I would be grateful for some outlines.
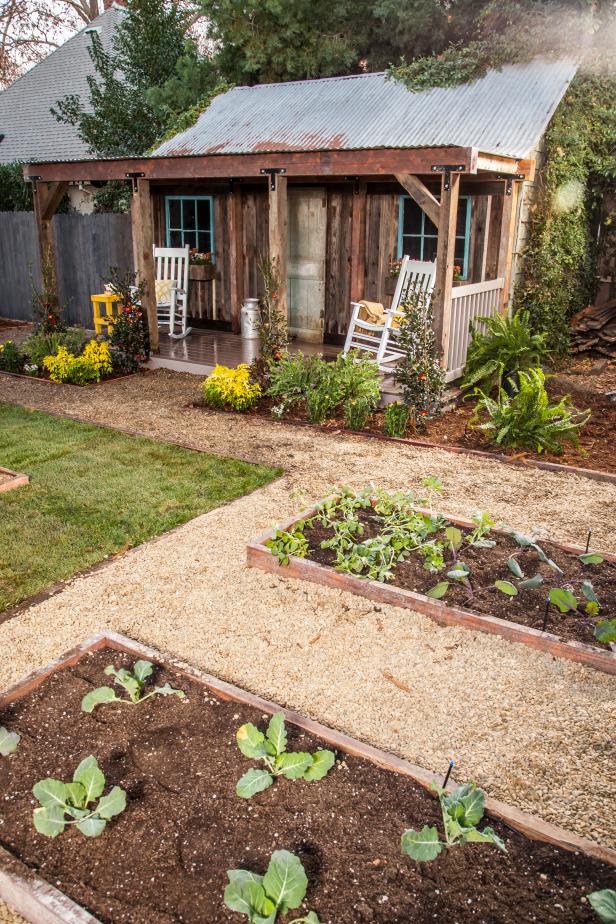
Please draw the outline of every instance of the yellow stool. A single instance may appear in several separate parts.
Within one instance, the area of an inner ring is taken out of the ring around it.
[[[118,313],[116,307],[120,300],[120,296],[114,293],[103,293],[90,296],[93,307],[93,317],[95,333],[98,335],[104,333],[103,327],[106,327],[106,333],[109,335]]]

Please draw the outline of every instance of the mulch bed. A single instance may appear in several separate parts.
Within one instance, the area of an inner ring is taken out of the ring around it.
[[[0,843],[43,877],[95,914],[105,924],[174,924],[181,921],[208,924],[246,920],[222,905],[227,869],[246,868],[263,873],[273,849],[286,848],[298,854],[310,878],[305,907],[316,910],[324,924],[427,924],[432,921],[495,924],[595,922],[596,916],[584,898],[589,892],[613,885],[613,869],[597,860],[528,839],[496,820],[489,820],[510,851],[505,856],[492,847],[470,845],[446,851],[431,864],[420,864],[400,855],[400,835],[406,828],[441,823],[438,803],[415,782],[363,760],[338,753],[338,763],[320,783],[281,780],[248,802],[235,795],[235,783],[251,764],[237,750],[234,731],[246,720],[263,727],[266,717],[254,708],[218,699],[200,684],[163,667],[156,672],[155,683],[167,681],[189,694],[186,701],[159,696],[140,706],[105,705],[88,715],[79,712],[81,696],[105,681],[103,670],[108,663],[130,667],[134,658],[104,649],[47,678],[36,690],[2,710],[0,721],[23,735],[17,752],[0,762]],[[111,785],[119,785],[128,791],[128,807],[98,839],[86,839],[73,828],[51,841],[36,834],[31,821],[33,783],[49,775],[68,780],[80,759],[94,753]],[[289,750],[315,750],[320,741],[290,725]],[[280,919],[281,924],[301,915],[300,910]]]
[[[543,624],[548,590],[555,585],[554,573],[548,565],[540,561],[532,549],[523,548],[511,537],[492,533],[497,543],[493,548],[476,548],[464,543],[458,553],[458,558],[470,567],[473,590],[472,598],[462,584],[451,579],[445,600],[449,606],[457,606],[475,613],[493,616],[539,630],[544,628]],[[598,565],[583,565],[576,556],[563,552],[556,544],[539,540],[540,547],[564,572],[563,585],[572,586],[579,600],[584,600],[579,590],[582,580],[591,580],[596,594],[602,605],[600,615],[602,619],[616,618],[616,564],[606,561]],[[393,585],[424,594],[440,581],[447,580],[444,574],[454,566],[450,553],[446,556],[446,568],[438,573],[430,573],[423,566],[423,559],[414,554],[394,567]],[[601,643],[593,636],[593,624],[574,612],[562,613],[551,605],[546,630],[568,641],[578,641],[609,650],[610,646]],[[507,596],[493,585],[496,580],[515,581],[505,562],[514,555],[527,579],[538,573],[543,576],[545,582],[535,589],[525,589],[516,596]],[[309,559],[328,566],[335,565],[335,554],[329,549],[321,549],[321,542],[333,536],[333,530],[316,523],[313,528],[306,526],[304,532],[309,544]],[[364,526],[364,532],[358,541],[378,535],[383,525],[370,510],[358,510],[357,515]],[[444,533],[436,533],[434,538],[446,544]],[[462,530],[464,536],[470,530]]]
[[[535,461],[616,474],[616,444],[611,436],[616,430],[616,403],[595,390],[556,378],[548,381],[547,389],[552,399],[557,400],[569,393],[575,405],[581,410],[590,409],[592,413],[590,419],[580,432],[579,447],[565,443],[562,455],[496,446],[480,431],[469,427],[475,401],[457,401],[454,407],[428,423],[426,431],[409,431],[406,436],[412,440],[418,440],[449,448],[457,447],[507,457],[514,461]],[[384,436],[384,410],[378,410],[371,418],[367,426],[360,434]],[[272,421],[271,410],[276,402],[265,397],[247,415]],[[304,408],[300,405],[281,420],[285,423],[309,426]],[[341,417],[332,419],[318,428],[327,432],[335,432],[346,429],[345,420]],[[212,412],[212,408],[199,399],[189,407]],[[222,413],[237,413],[233,411],[216,411]]]
[[[123,372],[119,371],[103,376],[99,382],[90,382],[83,385],[76,383],[63,383],[53,382],[48,373],[33,375],[28,375],[24,373],[17,373],[0,370],[0,375],[2,374],[21,379],[47,382],[51,384],[68,384],[77,387],[86,388],[105,384],[105,383],[122,379],[130,378],[136,375],[148,373],[154,371],[146,368],[141,368],[134,372]]]

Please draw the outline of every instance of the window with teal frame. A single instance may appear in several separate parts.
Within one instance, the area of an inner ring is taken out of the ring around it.
[[[438,230],[416,202],[409,196],[400,196],[398,235],[398,258],[408,254],[413,260],[432,261],[436,260]],[[468,279],[471,214],[471,196],[461,196],[459,199],[456,232],[455,253],[455,264],[460,267],[460,279]]]
[[[181,247],[187,245],[203,253],[214,253],[213,196],[166,196],[165,201],[166,227],[166,244],[170,247]]]

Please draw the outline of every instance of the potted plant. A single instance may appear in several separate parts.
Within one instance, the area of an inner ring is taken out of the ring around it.
[[[207,281],[215,279],[215,269],[212,252],[198,252],[194,247],[190,252],[189,278],[192,280]]]

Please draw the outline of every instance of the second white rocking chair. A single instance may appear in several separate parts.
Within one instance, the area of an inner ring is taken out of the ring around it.
[[[408,299],[410,293],[420,291],[429,295],[433,292],[436,269],[436,262],[413,261],[406,255],[402,261],[397,283],[390,308],[385,310],[382,318],[375,323],[359,316],[365,312],[362,302],[352,302],[352,312],[343,352],[344,355],[354,349],[367,354],[377,362],[380,371],[384,373],[392,373],[394,364],[404,355],[396,345],[396,327],[403,313],[397,309]]]

